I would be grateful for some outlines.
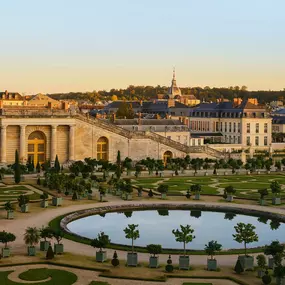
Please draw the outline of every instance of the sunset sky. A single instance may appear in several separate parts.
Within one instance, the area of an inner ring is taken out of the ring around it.
[[[249,90],[280,90],[285,88],[285,0],[279,0],[114,0],[51,0],[47,1],[31,0],[10,0],[0,2],[1,19],[0,34],[0,91],[8,90],[27,94],[78,91],[88,91],[115,88],[124,88],[131,84],[136,85],[170,85],[173,65],[176,69],[178,86],[222,87],[247,85]]]

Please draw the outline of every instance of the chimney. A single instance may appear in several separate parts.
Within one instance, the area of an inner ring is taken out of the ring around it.
[[[234,98],[233,102],[234,104],[234,106],[238,106],[242,103],[242,99],[240,98]]]
[[[258,100],[255,98],[248,98],[248,102],[254,104],[254,105],[258,105]]]
[[[173,99],[168,99],[167,103],[168,101],[168,108],[173,107],[175,107],[175,100]]]
[[[141,108],[143,105],[143,100],[141,100],[139,101]]]

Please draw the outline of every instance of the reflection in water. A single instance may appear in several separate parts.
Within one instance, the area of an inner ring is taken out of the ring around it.
[[[129,244],[124,235],[123,229],[130,224],[138,224],[140,231],[140,238],[136,241],[136,245],[141,246],[145,246],[148,244],[161,244],[163,248],[181,248],[182,244],[176,242],[171,230],[178,228],[181,225],[185,225],[189,224],[195,230],[194,234],[196,237],[192,242],[188,244],[187,248],[192,249],[204,249],[205,245],[212,240],[217,240],[223,247],[223,249],[236,248],[241,248],[244,246],[234,241],[232,235],[235,233],[234,226],[240,222],[253,224],[259,237],[259,241],[251,244],[252,247],[261,246],[269,244],[274,240],[279,240],[284,243],[285,231],[285,225],[276,220],[267,222],[266,218],[241,215],[230,213],[200,211],[196,210],[150,210],[146,211],[130,211],[119,214],[115,212],[111,213],[107,213],[105,217],[99,215],[95,215],[76,220],[68,224],[69,230],[78,234],[92,239],[95,238],[100,231],[104,231],[111,239],[113,243]]]

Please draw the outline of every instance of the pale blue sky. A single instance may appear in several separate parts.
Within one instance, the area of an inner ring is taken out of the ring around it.
[[[6,90],[30,93],[43,92],[91,91],[100,89],[123,88],[130,84],[139,85],[169,85],[172,74],[172,66],[176,67],[178,85],[183,86],[217,86],[246,85],[251,89],[274,89],[279,90],[285,88],[285,0],[120,0],[51,0],[47,1],[31,0],[0,0],[1,23],[0,28],[0,62],[1,66],[0,77],[0,90]]]

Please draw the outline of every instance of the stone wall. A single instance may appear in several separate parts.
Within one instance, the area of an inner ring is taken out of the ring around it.
[[[58,158],[60,163],[66,162],[68,160],[69,148],[69,126],[58,126],[57,129],[57,152]]]
[[[15,152],[17,149],[19,154],[20,142],[20,127],[18,126],[8,126],[6,132],[6,137],[7,141],[6,146],[7,147],[6,154],[6,158],[8,163],[14,163],[15,159]]]

